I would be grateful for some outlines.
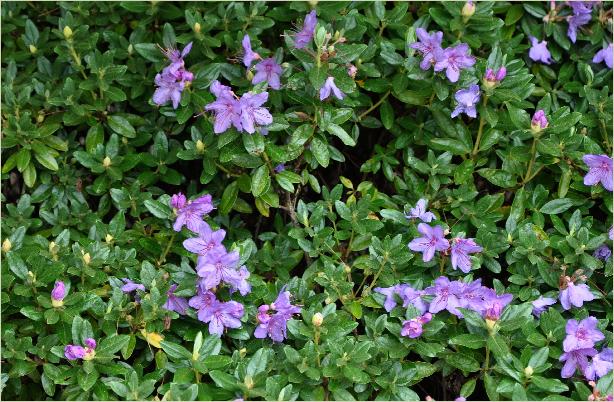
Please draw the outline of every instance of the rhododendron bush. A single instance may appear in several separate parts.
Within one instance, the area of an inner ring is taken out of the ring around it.
[[[612,57],[612,3],[604,2],[309,2],[98,2],[2,2],[2,80],[1,395],[3,399],[44,400],[612,400]]]

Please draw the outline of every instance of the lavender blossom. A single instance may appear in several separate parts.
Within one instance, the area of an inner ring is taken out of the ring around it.
[[[178,106],[181,99],[181,94],[185,87],[185,81],[177,81],[175,77],[170,74],[164,72],[161,74],[157,74],[155,77],[154,82],[157,87],[154,92],[152,99],[155,104],[160,106],[164,105],[170,101],[172,103],[173,109],[177,109]]]
[[[51,300],[53,307],[59,307],[63,305],[63,300],[65,297],[67,292],[66,289],[64,282],[60,281],[56,281],[53,289],[51,293]]]
[[[451,313],[460,317],[463,315],[456,309],[462,306],[458,296],[464,291],[463,287],[460,282],[455,281],[451,282],[448,278],[441,276],[435,280],[435,285],[427,288],[424,290],[425,294],[434,295],[435,297],[430,301],[429,312],[434,314],[445,309]]]
[[[85,346],[86,344],[86,349],[88,348],[92,349],[96,349],[97,345],[95,339],[91,338],[86,338],[84,341]]]
[[[478,253],[484,249],[476,243],[474,239],[470,238],[466,239],[460,238],[454,238],[452,242],[451,251],[451,260],[453,269],[459,268],[462,272],[467,273],[471,271],[471,262],[469,254]]]
[[[610,240],[614,240],[614,226],[609,229],[608,236]]]
[[[416,338],[422,335],[423,329],[423,325],[431,321],[432,319],[432,313],[427,313],[422,316],[414,318],[413,319],[404,321],[400,334],[402,336],[406,336],[410,338]]]
[[[568,277],[566,277],[563,287],[560,291],[559,299],[562,306],[564,310],[569,310],[572,305],[576,307],[581,307],[585,301],[591,301],[595,299],[595,297],[590,291],[589,287],[585,284],[576,284]]]
[[[468,116],[474,118],[477,116],[476,106],[480,99],[480,90],[478,85],[472,84],[468,89],[464,89],[460,90],[455,93],[455,98],[458,103],[456,107],[452,113],[450,114],[453,119],[461,113],[464,113]]]
[[[238,290],[241,295],[244,296],[251,292],[251,286],[247,280],[248,277],[249,279],[250,273],[246,266],[242,266],[238,269],[236,280],[230,282],[230,291],[231,293]]]
[[[602,245],[597,248],[593,254],[593,257],[606,261],[611,257],[612,253],[611,249],[606,245]]]
[[[252,51],[250,38],[247,34],[242,38],[243,56],[243,63],[245,67],[249,68],[254,59],[255,60],[260,59],[260,55]]]
[[[301,311],[301,306],[291,305],[290,300],[291,295],[289,291],[286,291],[284,286],[278,295],[275,301],[270,305],[271,309],[274,309],[288,319],[289,319],[295,314],[299,314]]]
[[[594,317],[588,317],[579,322],[573,319],[568,320],[566,326],[566,336],[563,342],[563,348],[565,352],[570,352],[574,350],[592,348],[594,347],[595,343],[605,339],[605,337],[601,331],[597,329],[598,320]]]
[[[582,26],[590,22],[591,18],[592,6],[592,2],[573,1],[569,3],[573,11],[573,15],[567,17],[568,23],[568,29],[567,34],[570,39],[572,43],[575,43],[577,38],[577,29]]]
[[[215,101],[206,105],[205,110],[214,112],[214,133],[218,134],[224,132],[233,126],[239,131],[242,131],[241,112],[241,106],[238,100],[229,87],[220,84],[219,81],[214,81],[211,85],[210,90],[216,97]]]
[[[295,34],[294,43],[295,48],[300,49],[305,48],[310,42],[314,34],[317,21],[316,11],[313,10],[305,17],[303,26],[301,30]]]
[[[410,213],[404,216],[408,219],[419,219],[424,222],[429,223],[437,217],[431,212],[426,210],[427,206],[427,199],[420,199],[417,203],[415,208],[410,208]]]
[[[268,336],[275,342],[282,342],[286,337],[287,321],[291,319],[293,315],[301,312],[301,307],[290,304],[290,294],[284,287],[280,292],[275,302],[270,305],[261,305],[258,309],[257,319],[258,325],[253,335],[259,339],[263,339]],[[271,316],[269,310],[276,310],[276,313]]]
[[[598,378],[602,377],[609,373],[613,368],[613,350],[610,348],[604,348],[601,352],[593,356],[590,366],[588,366],[584,373],[588,380],[594,380]]]
[[[445,69],[447,78],[454,83],[459,79],[461,70],[471,67],[476,63],[475,58],[469,54],[469,45],[462,43],[454,47],[436,51],[436,61],[434,70],[437,72]]]
[[[199,236],[195,238],[186,239],[183,243],[183,245],[186,250],[199,255],[199,260],[204,257],[210,254],[223,254],[226,250],[222,243],[223,239],[225,238],[226,232],[222,229],[213,231],[205,221],[199,224],[196,232]]]
[[[573,376],[577,368],[585,375],[589,366],[588,357],[596,356],[597,352],[594,348],[588,348],[586,349],[579,349],[563,353],[560,357],[558,361],[565,362],[561,372],[561,378],[569,378]]]
[[[396,306],[397,302],[394,295],[398,293],[398,286],[400,285],[397,285],[386,288],[378,287],[373,289],[376,292],[385,295],[386,297],[384,304],[384,309],[388,312],[392,311]]]
[[[271,124],[273,120],[272,116],[266,108],[261,106],[268,100],[268,93],[264,92],[256,94],[249,92],[243,94],[239,101],[240,111],[240,118],[242,129],[248,133],[252,134],[256,131],[255,129],[256,125],[263,126]]]
[[[532,118],[531,123],[531,127],[532,131],[537,132],[539,132],[548,127],[549,123],[545,114],[544,110],[540,109],[535,112]]]
[[[274,169],[274,170],[276,173],[280,173],[284,171],[285,169],[285,165],[283,163],[279,163]]]
[[[323,85],[320,89],[320,100],[322,101],[326,99],[330,96],[332,92],[336,98],[340,100],[344,99],[345,95],[336,85],[334,82],[334,78],[329,76]]]
[[[606,190],[613,192],[613,159],[606,155],[596,155],[588,154],[583,156],[583,161],[589,168],[589,172],[584,176],[584,185],[594,185],[600,182]]]
[[[280,65],[272,57],[263,60],[255,66],[256,73],[252,80],[252,84],[257,84],[266,81],[271,88],[277,90],[281,89],[280,76],[282,73],[282,69]]]
[[[439,226],[431,227],[424,223],[420,223],[417,228],[419,233],[420,233],[424,236],[411,241],[408,245],[409,249],[416,252],[423,252],[423,261],[427,262],[433,259],[435,251],[445,251],[450,247],[448,240],[445,239],[443,229]]]
[[[424,291],[414,289],[414,288],[409,285],[405,284],[397,285],[397,293],[403,301],[403,307],[406,308],[411,304],[420,314],[424,314],[427,311],[428,307],[422,298]]]
[[[82,346],[74,345],[66,345],[64,351],[64,355],[66,359],[71,360],[83,359],[85,355],[85,350]]]
[[[483,315],[486,320],[497,321],[500,317],[503,310],[511,301],[514,295],[508,294],[497,295],[493,289],[487,288],[486,287],[484,296],[485,304],[485,310],[483,311]]]
[[[536,37],[530,36],[529,38],[531,42],[532,46],[529,52],[529,57],[534,61],[539,61],[545,64],[549,64],[552,62],[551,55],[547,47],[547,41],[544,40],[539,43]]]
[[[222,335],[225,328],[241,328],[241,323],[240,319],[244,314],[244,309],[243,305],[235,301],[223,302],[216,301],[211,307],[201,310],[204,312],[198,316],[199,320],[209,324],[209,333],[211,334]]]
[[[420,41],[410,44],[410,47],[416,50],[422,54],[423,59],[420,63],[420,68],[423,70],[427,70],[437,62],[436,55],[442,50],[441,45],[443,36],[443,32],[439,31],[429,35],[425,29],[421,28],[416,28],[416,35]]]
[[[188,302],[185,298],[179,297],[174,295],[174,291],[178,288],[178,285],[173,283],[167,292],[167,301],[163,304],[162,308],[163,308],[169,311],[174,311],[181,315],[185,315],[188,307]]]
[[[192,201],[183,202],[183,205],[178,208],[174,207],[175,212],[177,216],[172,228],[177,232],[181,231],[181,230],[184,225],[193,232],[197,232],[202,224],[204,223],[202,216],[207,214],[213,210],[214,208],[211,201],[212,200],[211,195],[203,195]],[[171,206],[176,205],[181,205],[182,198],[178,197],[174,203],[172,198],[171,201]]]
[[[478,279],[462,287],[462,290],[458,297],[460,303],[460,307],[482,313],[487,307],[487,303],[485,299],[489,295],[488,288],[481,285],[481,279]],[[459,316],[462,317],[459,311]]]
[[[613,65],[614,50],[613,45],[611,42],[606,48],[604,48],[596,53],[593,59],[593,63],[598,63],[605,62],[608,68],[612,69]]]
[[[206,290],[212,289],[216,287],[222,282],[229,284],[237,283],[238,275],[237,267],[239,260],[239,253],[236,251],[231,251],[233,252],[208,255],[201,261],[197,267],[197,274],[203,279],[201,283]]]
[[[197,287],[197,295],[193,297],[188,301],[188,305],[196,309],[198,318],[201,322],[205,320],[203,319],[211,314],[210,309],[217,303],[219,303],[214,293],[208,290],[204,290],[200,287]]]
[[[532,312],[536,317],[538,317],[545,311],[548,306],[556,304],[556,299],[550,298],[546,298],[542,296],[540,296],[540,297],[532,302],[533,309]]]
[[[496,73],[494,71],[492,68],[488,68],[485,73],[483,81],[486,86],[491,88],[499,84],[505,77],[507,73],[506,67],[502,65]]]
[[[127,278],[122,278],[122,280],[125,284],[121,287],[121,290],[125,293],[131,293],[136,291],[137,290],[144,291],[142,292],[146,291],[146,289],[144,285],[136,283],[131,280]]]

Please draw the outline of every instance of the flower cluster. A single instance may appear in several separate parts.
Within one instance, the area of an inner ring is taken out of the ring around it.
[[[258,325],[254,333],[254,337],[261,339],[269,337],[276,342],[282,342],[286,337],[287,321],[291,319],[293,315],[301,313],[301,307],[290,304],[290,293],[283,288],[274,302],[269,305],[261,305],[258,309],[257,319]],[[271,314],[274,309],[275,313]]]
[[[202,217],[214,209],[210,195],[201,196],[189,202],[183,194],[179,193],[172,196],[170,203],[176,213],[176,219],[173,227],[176,231],[180,231],[184,225],[199,236],[187,239],[183,242],[184,249],[197,255],[196,271],[199,278],[197,285],[197,294],[188,301],[173,294],[178,285],[172,285],[167,293],[167,300],[163,308],[185,314],[189,305],[197,310],[197,318],[204,323],[209,323],[209,330],[211,334],[222,335],[224,328],[239,328],[244,314],[243,305],[235,301],[222,302],[218,300],[214,292],[223,284],[229,285],[231,293],[237,290],[243,296],[251,292],[251,285],[246,281],[250,274],[245,266],[238,267],[240,257],[237,251],[228,251],[222,243],[226,233],[223,229],[213,231]]]
[[[432,314],[445,310],[463,319],[463,315],[458,308],[465,308],[480,313],[486,320],[497,321],[500,317],[503,310],[511,301],[513,296],[509,294],[498,295],[493,289],[481,285],[481,278],[469,283],[458,280],[450,281],[446,276],[441,276],[434,281],[434,285],[422,290],[418,290],[407,284],[400,284],[385,288],[378,287],[373,291],[385,295],[384,307],[387,312],[392,311],[397,305],[396,295],[401,299],[403,308],[412,305],[421,316],[403,322],[403,327],[401,335],[413,338],[420,336],[423,324],[428,323],[432,318]]]
[[[568,3],[572,9],[572,15],[566,18],[568,22],[568,27],[567,34],[572,43],[575,43],[577,38],[577,29],[580,27],[589,23],[592,17],[591,15],[594,2],[592,1],[572,1]]]
[[[66,345],[64,351],[64,356],[69,360],[76,360],[80,359],[85,360],[92,360],[95,356],[95,351],[97,344],[95,340],[91,338],[87,338],[84,342],[85,343],[85,347],[78,345]]]
[[[563,353],[558,360],[565,362],[561,372],[561,377],[566,378],[570,378],[578,368],[587,380],[593,380],[603,376],[613,369],[613,356],[612,349],[605,347],[599,353],[595,348],[595,343],[599,342],[605,339],[605,335],[597,328],[598,320],[594,317],[588,317],[579,322],[574,319],[567,320],[566,329],[566,337],[563,342]],[[589,365],[588,357],[593,358]]]
[[[158,105],[161,106],[171,101],[174,109],[178,108],[181,98],[181,94],[185,87],[191,83],[194,77],[192,73],[185,69],[185,65],[184,58],[190,53],[192,46],[192,42],[189,42],[180,53],[179,50],[171,48],[162,50],[165,56],[170,60],[171,64],[163,69],[161,73],[157,74],[154,81],[157,87],[153,95],[153,102]]]
[[[424,236],[412,240],[408,245],[410,250],[423,253],[423,261],[427,262],[432,260],[436,251],[451,255],[452,269],[460,269],[463,273],[468,273],[472,266],[469,254],[479,253],[484,249],[475,242],[474,238],[453,237],[451,242],[445,238],[444,230],[441,226],[437,225],[433,227],[423,223],[419,223],[417,227],[418,232]],[[436,217],[430,212],[426,211],[426,200],[420,199],[415,208],[410,209],[410,214],[405,217],[412,219],[419,218],[425,222],[429,222]]]
[[[437,72],[445,70],[447,78],[453,83],[458,81],[462,70],[471,67],[475,64],[475,58],[469,54],[469,45],[462,43],[452,47],[448,47],[444,49],[441,47],[443,35],[441,31],[430,34],[423,28],[416,28],[416,34],[419,40],[409,46],[422,54],[423,58],[420,64],[421,69],[427,70],[434,65],[434,71]]]

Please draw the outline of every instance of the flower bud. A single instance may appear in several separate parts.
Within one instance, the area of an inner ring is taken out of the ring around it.
[[[4,252],[8,252],[11,250],[12,246],[12,245],[11,241],[7,238],[3,241],[2,245],[2,249]]]
[[[329,297],[328,296],[325,300],[325,304],[327,304],[327,305],[331,303],[332,303],[333,300]]]
[[[132,44],[129,44],[128,48],[127,49],[128,54],[131,55],[133,53],[133,49],[134,49]]]
[[[497,73],[495,77],[496,81],[502,81],[506,76],[507,71],[505,66],[502,66],[497,72]]]
[[[319,327],[322,325],[324,317],[323,316],[320,312],[318,312],[314,314],[312,318],[312,323],[315,327]]]
[[[486,318],[485,320],[487,328],[489,333],[492,333],[497,322],[497,321]]]
[[[63,30],[63,34],[66,40],[72,37],[73,33],[72,29],[68,26],[65,26]]]
[[[37,116],[37,123],[42,123],[45,119],[45,114],[42,112],[40,112]]]
[[[351,272],[351,268],[350,266],[346,264],[344,267],[344,271],[345,273],[349,273]]]
[[[239,354],[242,358],[246,356],[247,351],[246,348],[243,348],[239,350]]]
[[[197,22],[195,23],[193,28],[196,33],[200,33],[201,31],[201,27],[200,23]]]
[[[332,53],[336,50],[335,49],[333,45],[328,46],[328,50],[327,48],[328,53]]]
[[[244,377],[244,383],[245,387],[249,390],[253,389],[254,385],[255,385],[253,380],[252,376],[248,375]]]
[[[524,370],[525,377],[529,378],[533,375],[534,371],[532,367],[531,366],[527,366]]]
[[[35,45],[31,44],[29,46],[29,52],[30,50],[31,54],[35,54],[37,51],[37,49]]]
[[[531,129],[534,133],[538,133],[542,131],[544,129],[548,127],[549,123],[547,119],[544,111],[540,109],[535,112],[531,121]]]
[[[87,348],[84,350],[86,350],[83,360],[86,361],[93,360],[95,357],[96,353],[94,349]]]
[[[252,71],[250,70],[248,70],[246,74],[246,78],[250,81],[254,78],[254,75]]]
[[[112,242],[114,238],[113,237],[111,234],[106,234],[105,238],[105,242],[108,244]]]
[[[60,281],[56,281],[54,287],[54,288],[51,293],[51,299],[53,307],[61,307],[63,304],[63,299],[65,298],[66,294],[66,288],[64,282]]]
[[[85,264],[85,265],[89,265],[91,261],[91,257],[89,253],[85,253],[82,257],[83,261]]]
[[[111,166],[112,162],[110,158],[107,156],[106,155],[102,162],[103,167],[106,169],[107,169]]]
[[[204,151],[205,147],[204,143],[199,139],[196,143],[196,148],[197,152],[202,153]]]
[[[461,14],[465,20],[467,20],[472,16],[474,15],[476,8],[474,2],[470,0],[466,2],[461,11]]]
[[[53,241],[52,241],[49,243],[48,250],[51,254],[53,254],[57,253],[56,243]]]

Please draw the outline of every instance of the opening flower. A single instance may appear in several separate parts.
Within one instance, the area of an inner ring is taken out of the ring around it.
[[[313,10],[306,15],[303,26],[301,30],[295,34],[294,39],[294,46],[298,49],[302,49],[306,47],[310,42],[314,35],[315,29],[317,22],[317,17],[316,12],[317,11]]]
[[[255,66],[256,73],[252,80],[252,84],[257,84],[266,81],[271,88],[277,90],[281,89],[280,77],[282,73],[282,69],[280,65],[272,57],[263,60]]]
[[[593,58],[593,63],[598,63],[605,62],[608,68],[612,69],[613,65],[614,50],[613,45],[611,42],[607,47],[597,52]]]
[[[581,307],[585,301],[591,301],[595,299],[595,296],[590,291],[589,287],[585,284],[574,284],[570,277],[565,277],[565,280],[562,285],[559,296],[560,302],[564,310],[569,310],[572,305],[576,307]]]
[[[546,309],[548,306],[556,304],[556,299],[540,296],[540,297],[532,302],[533,308],[532,312],[535,316],[539,317]]]
[[[422,54],[423,59],[420,63],[420,68],[423,70],[427,70],[437,62],[436,55],[442,50],[441,45],[443,36],[443,32],[440,31],[428,34],[426,30],[422,28],[416,28],[416,35],[419,41],[411,44],[409,46]]]
[[[184,197],[180,192],[175,200],[174,202],[172,197],[171,200],[171,206],[176,205],[184,205],[179,208],[175,208],[176,218],[172,228],[179,233],[184,225],[190,230],[197,233],[201,225],[205,223],[202,217],[210,212],[214,209],[211,196],[207,194],[199,197],[194,200],[186,202]]]
[[[589,172],[584,177],[584,184],[591,186],[601,183],[605,189],[611,192],[613,191],[613,159],[606,155],[596,155],[588,154],[583,156],[583,161],[589,168]]]
[[[468,116],[474,118],[477,116],[476,106],[480,99],[480,89],[478,85],[474,84],[469,87],[470,88],[460,90],[455,93],[455,98],[457,102],[457,106],[451,114],[452,119],[453,118],[457,117],[460,113],[464,113]]]
[[[245,67],[249,68],[254,59],[255,60],[260,59],[260,55],[259,54],[252,51],[250,38],[247,34],[243,37],[242,41],[243,53],[243,62],[245,66]]]
[[[178,286],[177,284],[172,284],[167,293],[167,300],[162,307],[167,310],[176,312],[181,315],[185,315],[188,307],[188,301],[184,298],[176,296],[174,293]]]
[[[424,236],[411,241],[408,245],[410,250],[423,253],[423,261],[427,262],[433,259],[435,251],[446,251],[449,247],[449,243],[447,239],[445,239],[443,229],[439,226],[432,227],[424,223],[419,223],[417,230]]]
[[[529,38],[531,42],[531,47],[529,51],[529,57],[534,61],[538,61],[545,64],[549,64],[552,62],[551,55],[547,47],[547,41],[544,40],[540,42],[535,37],[531,36]]]
[[[53,307],[59,307],[63,305],[63,300],[65,297],[67,292],[66,291],[66,287],[63,281],[56,281],[53,289],[51,293],[51,300]]]
[[[419,219],[424,222],[429,223],[434,219],[436,219],[436,217],[433,213],[426,210],[427,206],[427,199],[420,199],[416,204],[415,208],[410,208],[410,213],[404,216],[409,219]]]
[[[531,127],[532,131],[538,133],[542,131],[544,129],[548,127],[549,123],[545,114],[544,110],[540,109],[535,112],[532,118],[531,123]]]
[[[467,273],[471,271],[471,260],[469,254],[478,253],[484,249],[476,243],[474,239],[470,238],[466,239],[460,238],[455,238],[452,240],[451,253],[451,260],[453,269],[459,268],[462,272]]]
[[[322,101],[328,98],[332,92],[336,98],[340,100],[344,99],[345,95],[336,85],[334,82],[334,78],[329,76],[320,90],[320,100]]]
[[[454,83],[459,79],[461,70],[471,67],[476,63],[475,58],[469,54],[469,45],[462,43],[456,46],[437,51],[435,56],[436,60],[434,71],[439,71],[446,70],[446,75],[449,80]]]
[[[569,352],[573,350],[590,348],[594,347],[595,343],[605,339],[605,337],[601,331],[597,329],[598,320],[594,317],[587,317],[579,322],[573,319],[568,320],[566,326],[566,336],[563,342],[563,347],[564,351]]]

